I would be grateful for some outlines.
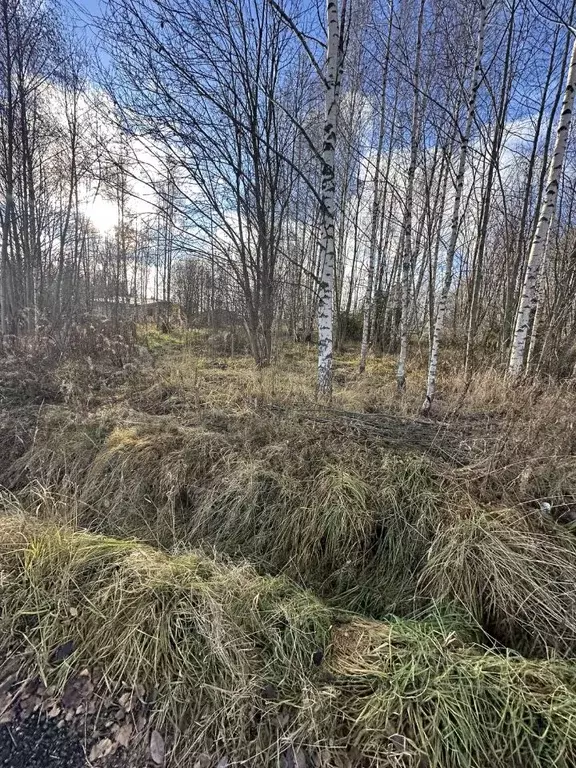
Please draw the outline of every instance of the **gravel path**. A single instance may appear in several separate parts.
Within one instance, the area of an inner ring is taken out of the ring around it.
[[[0,726],[0,765],[10,768],[85,768],[86,760],[81,741],[67,728],[58,728],[54,721],[41,716],[28,718],[25,722],[9,723]]]

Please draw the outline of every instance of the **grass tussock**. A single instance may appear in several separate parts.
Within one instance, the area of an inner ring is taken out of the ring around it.
[[[108,408],[84,417],[54,406],[43,414],[30,449],[13,464],[12,476],[28,506],[53,520],[64,519],[107,535],[134,537],[169,550],[198,546],[252,562],[260,573],[284,574],[338,607],[379,618],[392,613],[410,616],[429,600],[456,601],[504,646],[544,656],[554,649],[564,655],[576,654],[576,603],[570,586],[576,582],[576,551],[573,536],[534,512],[531,519],[509,509],[495,515],[473,501],[450,474],[424,456],[394,454],[372,442],[344,441],[325,424],[303,425],[272,414],[241,412],[227,418],[214,411],[183,423],[164,416],[144,416],[128,409]]]
[[[313,378],[313,349],[291,347],[267,370],[255,371],[247,358],[229,358],[221,368],[199,354],[195,340],[184,339],[166,350],[160,338],[152,385],[149,375],[131,389],[117,389],[118,400],[88,411],[74,404],[30,406],[3,413],[0,422],[0,479],[42,517],[66,520],[106,535],[137,538],[170,552],[191,546],[218,550],[237,559],[249,559],[260,573],[284,574],[337,607],[380,618],[392,612],[410,616],[428,600],[455,600],[504,645],[545,656],[552,648],[567,656],[576,653],[575,609],[569,587],[575,575],[573,538],[558,526],[527,524],[514,510],[494,514],[488,510],[540,498],[570,506],[576,484],[572,414],[576,402],[567,387],[518,386],[513,392],[492,369],[465,383],[446,362],[439,409],[456,423],[478,425],[479,432],[461,429],[474,437],[470,464],[459,469],[430,456],[390,448],[358,419],[351,425],[308,408],[308,384]],[[353,354],[339,358],[335,394],[338,405],[366,410],[411,410],[419,382],[416,369],[404,398],[387,396],[391,359],[371,360],[366,376],[357,375]],[[286,408],[266,407],[281,402]]]
[[[511,654],[499,654],[477,644],[474,629],[457,620],[432,616],[423,621],[374,622],[351,616],[338,618],[314,597],[281,578],[261,577],[249,566],[224,563],[199,554],[168,556],[145,546],[30,521],[6,512],[0,521],[0,610],[3,644],[28,648],[31,674],[39,672],[52,683],[63,685],[68,674],[97,660],[110,692],[140,685],[155,700],[151,723],[166,733],[174,763],[191,764],[202,753],[259,766],[279,765],[289,748],[325,765],[428,765],[434,768],[537,767],[572,765],[576,752],[576,677],[572,665],[558,661],[528,661]],[[72,643],[72,655],[54,666],[51,653],[65,643]]]
[[[356,744],[369,744],[374,755],[383,754],[392,741],[407,766],[429,765],[439,768],[502,766],[509,768],[531,766],[571,766],[576,758],[574,737],[576,726],[571,709],[576,679],[573,667],[563,662],[529,661],[518,656],[484,651],[449,624],[439,621],[418,622],[397,620],[387,624],[359,621],[335,631],[332,667],[338,678],[343,715]]]
[[[433,415],[440,424],[449,423],[456,431],[462,427],[462,446],[470,451],[470,465],[459,479],[481,503],[515,504],[535,499],[546,499],[553,503],[576,503],[576,440],[573,414],[576,409],[576,396],[569,382],[532,381],[510,384],[499,368],[489,366],[476,371],[472,378],[465,378],[458,359],[448,349],[441,366]],[[244,356],[225,357],[216,362],[199,347],[178,346],[159,355],[152,384],[144,376],[142,385],[129,396],[135,407],[150,413],[180,415],[215,409],[229,413],[279,404],[288,408],[309,408],[315,405],[315,349],[311,345],[279,345],[273,364],[264,370],[255,370],[250,360]],[[414,418],[418,416],[426,383],[426,355],[413,350],[408,375],[406,392],[399,396],[395,384],[395,357],[388,355],[370,358],[365,374],[357,374],[358,350],[339,353],[335,366],[333,407],[343,410],[371,414],[387,413]]]
[[[154,716],[156,724],[186,738],[186,747],[201,752],[207,749],[231,750],[240,755],[257,754],[275,744],[280,729],[282,702],[288,700],[301,705],[303,682],[314,673],[313,654],[327,645],[331,619],[329,611],[310,594],[300,591],[282,579],[258,576],[249,565],[226,565],[197,554],[172,557],[133,543],[28,522],[9,516],[0,521],[0,561],[3,577],[0,595],[4,639],[8,642],[20,641],[33,653],[35,666],[53,681],[62,684],[70,669],[98,663],[112,692],[123,685],[143,685],[148,696],[156,697]],[[69,642],[75,650],[65,663],[53,669],[49,661],[55,650]],[[260,727],[251,724],[256,706]]]
[[[395,456],[383,451],[369,457],[362,453],[355,466],[345,458],[320,463],[311,476],[298,477],[271,471],[263,461],[241,462],[214,483],[190,519],[189,536],[191,540],[206,542],[233,555],[243,555],[269,569],[284,572],[348,609],[379,615],[392,611],[411,610],[417,576],[439,526],[454,514],[450,485],[435,473],[429,462],[414,456]]]
[[[498,640],[525,653],[544,655],[553,648],[563,654],[573,655],[576,648],[576,541],[572,533],[546,520],[537,513],[523,515],[511,510],[478,514],[445,527],[432,544],[420,582],[421,591],[438,599],[456,602]]]
[[[166,549],[198,544],[253,561],[260,569],[284,573],[346,608],[376,615],[410,609],[418,574],[438,527],[453,519],[458,507],[468,503],[454,485],[421,456],[391,454],[380,445],[345,443],[323,423],[307,429],[273,415],[240,414],[221,423],[214,415],[184,424],[164,417],[141,417],[133,412],[106,409],[81,421],[69,411],[52,409],[39,425],[37,439],[12,467],[13,490],[28,484],[27,493],[34,495],[39,485],[57,496],[69,497],[80,524],[110,535],[137,537]]]

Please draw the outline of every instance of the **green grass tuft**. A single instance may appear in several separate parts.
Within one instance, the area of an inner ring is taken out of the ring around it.
[[[352,742],[368,747],[375,757],[390,749],[390,740],[408,755],[406,764],[414,766],[425,764],[435,768],[504,766],[512,768],[574,765],[576,724],[572,710],[576,681],[576,671],[570,663],[546,661],[529,661],[514,654],[497,654],[463,641],[461,636],[442,623],[397,620],[388,625],[361,621],[335,631],[332,665],[340,685],[339,698],[332,705],[341,706],[345,726],[350,727]]]
[[[265,413],[197,414],[181,424],[174,417],[144,415],[116,405],[82,417],[65,408],[49,407],[41,416],[32,445],[11,467],[12,488],[33,480],[23,496],[30,507],[54,519],[62,518],[107,535],[137,538],[169,551],[189,547],[214,548],[231,557],[249,560],[260,573],[284,574],[336,607],[380,618],[392,613],[410,617],[430,600],[455,601],[501,643],[530,655],[545,656],[554,649],[566,657],[576,653],[576,603],[571,586],[576,582],[576,547],[573,536],[535,512],[529,518],[511,510],[493,514],[472,501],[448,471],[424,456],[392,453],[379,444],[345,441],[325,424],[304,430],[301,423]]]
[[[576,758],[576,671],[573,664],[561,661],[530,661],[512,653],[498,653],[477,643],[481,633],[462,618],[431,612],[423,621],[394,620],[379,622],[334,613],[314,597],[282,578],[260,577],[251,566],[221,562],[197,553],[171,556],[142,545],[32,521],[15,514],[13,501],[0,519],[0,625],[4,647],[27,649],[30,674],[41,674],[49,683],[63,685],[71,672],[97,663],[111,694],[139,685],[155,700],[151,724],[166,735],[174,764],[191,765],[202,752],[259,767],[281,765],[286,750],[303,748],[309,759],[328,765],[427,765],[431,768],[553,768],[569,768]],[[73,654],[54,666],[50,661],[53,650],[72,640]],[[325,654],[319,665],[314,656],[319,649]]]
[[[576,540],[572,533],[535,513],[523,515],[513,509],[478,514],[445,527],[435,540],[430,550],[426,567],[421,577],[421,591],[438,599],[456,602],[500,642],[528,654],[544,655],[553,650],[572,656],[576,646]]]

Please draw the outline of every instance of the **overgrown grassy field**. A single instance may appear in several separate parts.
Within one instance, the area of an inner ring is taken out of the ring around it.
[[[195,765],[201,755],[252,765],[359,765],[484,768],[491,766],[571,766],[576,764],[576,544],[570,521],[576,498],[576,462],[573,429],[576,395],[568,385],[542,383],[509,388],[497,370],[487,369],[469,382],[447,362],[442,372],[435,420],[417,419],[424,381],[424,363],[415,351],[405,396],[395,393],[393,358],[371,359],[363,377],[356,372],[357,349],[337,358],[334,405],[320,409],[314,401],[314,348],[284,343],[271,368],[256,372],[247,357],[219,354],[200,331],[171,336],[140,330],[141,352],[117,339],[56,358],[32,349],[8,359],[0,376],[0,502],[0,618],[5,653],[19,649],[27,659],[22,672],[62,687],[72,672],[98,663],[108,690],[141,685],[155,702],[150,721],[165,734],[172,764]],[[53,650],[69,642],[73,651],[64,664],[53,664]]]

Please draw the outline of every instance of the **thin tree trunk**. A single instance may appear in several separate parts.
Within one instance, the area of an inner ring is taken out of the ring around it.
[[[13,299],[10,289],[10,277],[8,251],[14,204],[13,184],[14,180],[13,162],[14,150],[14,108],[12,82],[12,58],[10,30],[10,19],[7,0],[3,0],[2,5],[2,15],[4,39],[6,54],[6,79],[4,85],[6,95],[5,100],[5,118],[6,132],[4,136],[6,161],[5,174],[6,181],[4,215],[2,221],[2,238],[0,252],[0,276],[1,280],[0,327],[2,338],[7,334],[10,317],[9,306]]]
[[[479,299],[483,275],[484,254],[492,205],[492,198],[495,176],[497,172],[509,103],[511,83],[509,75],[511,63],[511,50],[513,41],[516,6],[512,5],[506,48],[505,64],[502,79],[499,104],[497,112],[491,146],[488,174],[485,192],[481,204],[480,212],[479,231],[473,262],[472,279],[472,290],[469,303],[468,322],[464,363],[464,373],[466,380],[471,373],[473,367],[474,343],[476,333],[479,323]]]
[[[335,212],[334,201],[335,153],[341,72],[343,57],[341,29],[337,0],[327,0],[327,22],[328,32],[326,66],[325,118],[322,157],[322,177],[321,181],[322,213],[322,235],[320,250],[322,268],[319,289],[318,318],[318,379],[317,390],[320,397],[330,400],[332,392],[333,340],[333,302],[335,257],[334,226]],[[345,20],[345,8],[346,0],[344,0],[342,10],[342,20]]]
[[[542,204],[537,226],[532,239],[520,304],[517,315],[508,371],[509,376],[516,378],[521,375],[524,365],[524,357],[530,316],[536,309],[538,300],[537,287],[538,276],[544,255],[546,242],[551,220],[554,215],[560,179],[563,167],[567,141],[572,115],[576,84],[576,39],[573,46],[565,93],[560,115],[553,158],[550,166],[546,191]]]
[[[481,65],[484,43],[487,9],[486,3],[482,0],[480,14],[480,22],[476,54],[471,82],[466,123],[461,140],[458,167],[455,186],[455,195],[451,223],[451,232],[446,257],[446,267],[442,290],[438,304],[430,354],[426,395],[421,410],[424,415],[429,415],[435,393],[440,339],[442,333],[447,302],[452,280],[454,258],[460,226],[460,210],[463,192],[465,168],[471,132],[474,119],[477,95],[481,80]]]
[[[428,335],[429,349],[433,348],[432,347],[434,335],[435,295],[435,291],[438,261],[442,239],[442,227],[444,219],[448,182],[450,175],[449,159],[451,154],[451,147],[444,149],[440,169],[440,191],[438,205],[435,204],[432,213],[437,219],[437,227],[434,240],[433,251],[430,256],[429,263],[429,284],[428,289],[429,293],[428,300],[429,305],[428,320]],[[434,230],[431,227],[431,236]]]
[[[400,346],[399,358],[397,368],[397,386],[400,391],[405,390],[406,378],[406,367],[409,327],[410,301],[410,274],[412,263],[412,215],[415,173],[421,128],[420,123],[420,70],[425,0],[421,0],[418,19],[414,74],[414,94],[411,130],[410,160],[409,162],[402,236],[403,240],[403,249],[401,287]]]
[[[501,345],[502,361],[507,351],[508,356],[514,321],[518,305],[516,290],[524,259],[525,251],[525,234],[528,224],[530,204],[532,197],[532,182],[536,167],[536,163],[540,148],[540,139],[542,127],[548,101],[548,95],[555,71],[555,59],[559,30],[557,30],[555,36],[546,77],[542,92],[532,144],[517,240],[515,253],[512,259],[512,270],[507,264],[506,269],[506,280],[504,302],[504,318],[502,330]],[[559,83],[555,101],[552,110],[554,114],[561,96],[561,83]],[[566,62],[569,51],[569,36],[563,58],[562,73]],[[546,158],[549,144],[549,135],[545,137],[544,158]],[[541,187],[537,192],[541,200]]]
[[[363,324],[359,370],[360,374],[365,371],[369,342],[369,333],[371,325],[371,319],[373,312],[373,294],[374,272],[378,242],[380,210],[380,169],[384,138],[385,128],[386,97],[393,15],[390,13],[386,56],[382,76],[381,103],[380,120],[376,155],[375,162],[369,250],[369,258],[366,287],[363,303]]]

